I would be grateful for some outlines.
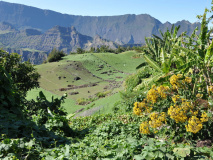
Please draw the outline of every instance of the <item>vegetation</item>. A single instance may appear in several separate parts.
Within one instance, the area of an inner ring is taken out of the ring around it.
[[[117,53],[115,54],[121,53],[127,51],[134,50],[134,46],[132,49],[131,47],[119,46],[115,49],[112,49],[108,47],[110,46],[102,45],[100,47],[94,48],[96,47],[91,47],[89,51],[87,51],[81,48],[77,48],[76,52],[72,52],[69,54],[76,54],[91,53]]]
[[[0,63],[5,70],[10,74],[12,81],[13,79],[13,84],[15,87],[17,91],[19,91],[20,94],[22,94],[26,95],[26,92],[31,89],[39,86],[38,80],[40,76],[35,70],[33,66],[27,61],[22,63],[21,60],[21,56],[15,53],[11,54],[10,54],[2,50],[0,50]]]
[[[162,32],[162,39],[154,35],[152,39],[146,40],[146,47],[143,51],[143,56],[147,64],[152,68],[149,72],[150,75],[148,79],[144,75],[137,73],[138,75],[142,75],[142,79],[137,76],[133,75],[126,80],[126,89],[136,91],[140,90],[143,91],[150,87],[151,84],[155,84],[146,92],[142,92],[140,96],[141,100],[134,103],[133,111],[135,115],[140,116],[142,121],[140,125],[140,131],[143,135],[147,135],[150,137],[157,137],[164,141],[171,140],[176,143],[189,143],[198,147],[202,146],[199,142],[210,141],[210,146],[212,146],[211,138],[213,129],[212,104],[212,78],[213,74],[212,70],[212,58],[213,54],[212,49],[212,42],[209,41],[209,37],[212,30],[208,31],[208,23],[212,18],[206,19],[207,9],[202,16],[201,33],[197,36],[196,34],[197,28],[190,37],[185,35],[185,33],[181,34],[181,36],[176,36],[179,27],[172,28],[170,33],[168,30],[163,34]],[[143,67],[143,70],[146,64],[142,63],[138,68]],[[136,90],[131,89],[137,85]],[[186,155],[181,157],[188,157]]]
[[[55,48],[49,53],[49,54],[47,58],[47,59],[48,60],[43,63],[50,62],[54,62],[58,61],[62,59],[62,57],[66,56],[66,55],[62,50],[60,51]]]
[[[6,159],[36,159],[39,152],[38,146],[48,147],[52,145],[57,145],[61,142],[67,142],[66,138],[61,136],[73,136],[73,131],[68,125],[68,121],[66,118],[66,113],[60,106],[66,96],[61,97],[61,99],[53,99],[49,102],[41,91],[38,96],[37,101],[27,101],[25,98],[26,91],[30,89],[38,86],[38,74],[35,70],[33,66],[27,62],[21,63],[21,60],[18,54],[9,54],[1,50],[0,73],[0,79],[1,77],[0,86],[0,97],[0,101],[1,119],[0,123],[1,129],[1,151],[1,158]],[[26,83],[25,87],[21,86]],[[60,141],[59,143],[55,141]]]
[[[118,100],[112,107],[113,113],[98,115],[83,117],[75,117],[75,114],[67,114],[61,105],[67,96],[67,94],[62,95],[61,98],[54,98],[48,99],[43,92],[39,92],[36,100],[26,100],[26,92],[30,89],[38,86],[38,74],[32,65],[27,62],[22,64],[16,53],[11,55],[1,50],[0,73],[0,131],[1,135],[0,142],[0,158],[5,159],[122,159],[133,159],[137,160],[146,159],[213,159],[212,139],[213,129],[213,118],[212,114],[213,110],[213,86],[212,81],[213,75],[212,68],[213,52],[212,48],[213,42],[209,41],[208,23],[210,19],[206,18],[207,9],[201,17],[202,21],[201,31],[199,35],[195,35],[196,31],[189,37],[184,34],[176,37],[179,27],[176,27],[163,33],[161,38],[156,36],[146,41],[146,47],[141,48],[143,59],[139,59],[141,64],[134,65],[139,69],[135,74],[128,76],[125,82],[125,90],[121,94],[124,100],[117,99],[118,94],[112,95]],[[92,53],[90,58],[109,64],[113,69],[113,66],[123,66],[118,63],[117,59],[125,59],[131,52],[119,55],[113,54],[114,58],[109,60],[106,54]],[[112,91],[103,91],[96,94],[97,97],[104,97]],[[85,66],[88,65],[82,60],[84,55],[71,55],[78,57]],[[60,65],[68,61],[70,57],[66,56],[64,60],[60,61]],[[123,69],[130,73],[134,72],[131,67]],[[79,103],[87,103],[87,99],[81,98]],[[19,70],[21,68],[27,77],[23,76]],[[27,83],[26,88],[22,88],[21,83]],[[102,105],[106,105],[107,101],[101,101]],[[91,73],[95,67],[89,68]],[[46,68],[48,65],[52,66],[54,64],[45,64]],[[89,107],[95,106],[91,103]],[[125,64],[129,64],[128,59]]]

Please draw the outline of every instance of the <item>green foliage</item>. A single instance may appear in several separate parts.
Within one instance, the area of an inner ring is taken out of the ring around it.
[[[181,46],[181,42],[182,38],[185,34],[185,32],[180,35],[182,36],[177,36],[178,31],[180,27],[181,26],[175,27],[174,28],[174,24],[169,32],[168,28],[164,34],[160,31],[162,39],[154,34],[152,38],[147,38],[145,39],[146,43],[146,46],[141,49],[143,59],[144,58],[146,62],[147,63],[142,62],[137,68],[137,69],[143,67],[147,64],[153,69],[152,73],[151,73],[149,78],[143,79],[143,83],[140,84],[140,87],[142,87],[153,84],[155,82],[161,81],[168,80],[168,76],[176,69],[175,53],[179,53],[179,49],[177,49],[177,46]]]
[[[110,91],[100,92],[99,92],[95,95],[99,98],[106,97],[108,95],[113,91],[108,90]]]
[[[183,53],[180,55],[176,57],[178,57],[177,62],[177,69],[181,72],[185,74],[189,73],[189,72],[193,74],[193,78],[194,76],[196,78],[195,83],[193,89],[193,94],[195,95],[198,93],[202,93],[206,99],[207,94],[205,94],[209,92],[210,85],[211,87],[213,83],[212,80],[213,75],[212,68],[213,53],[212,46],[213,48],[213,43],[209,41],[210,34],[212,33],[213,29],[208,30],[208,24],[212,18],[213,17],[207,18],[208,9],[207,11],[206,9],[202,17],[201,27],[200,34],[196,36],[197,28],[194,32],[191,36],[191,37],[186,36],[184,39],[183,46],[185,47],[176,47]],[[202,89],[199,88],[202,86]]]
[[[54,99],[52,96],[52,101],[50,102],[46,99],[45,95],[40,91],[37,101],[29,101],[25,100],[25,95],[28,90],[35,87],[38,87],[38,83],[37,81],[39,76],[32,65],[28,62],[22,63],[19,55],[15,54],[9,54],[1,50],[0,69],[0,135],[2,135],[0,146],[0,159],[22,159],[23,157],[31,159],[41,159],[37,157],[43,149],[43,147],[50,147],[57,144],[62,143],[68,142],[68,140],[62,136],[73,136],[74,134],[72,130],[69,126],[66,117],[66,112],[61,108],[61,104],[64,100],[66,96],[64,96],[59,99]]]
[[[21,56],[15,53],[10,54],[2,50],[0,50],[0,57],[1,57],[0,61],[0,65],[4,68],[6,72],[10,74],[12,80],[11,84],[12,83],[17,90],[18,91],[22,94],[26,95],[26,92],[31,89],[39,86],[39,84],[38,80],[40,76],[35,69],[32,64],[31,65],[28,61],[24,62],[21,62]]]
[[[76,100],[78,101],[76,101],[78,105],[86,105],[98,99],[97,97],[92,97],[94,98],[90,97],[92,98],[80,98]]]
[[[135,88],[136,87],[140,84],[144,82],[144,79],[146,79],[150,77],[152,72],[154,71],[152,69],[148,67],[145,67],[143,68],[139,70],[138,70],[136,74],[133,74],[129,76],[126,78],[124,83],[125,89],[128,92],[132,92]]]
[[[60,51],[55,48],[49,53],[49,54],[47,58],[47,62],[54,62],[58,61],[62,59],[62,57],[66,56],[66,55],[62,50]]]
[[[18,96],[14,94],[14,91],[15,89],[12,83],[11,82],[12,80],[10,76],[4,69],[1,64],[0,67],[0,105],[1,103],[0,107],[4,107],[9,108],[15,106],[17,102],[15,97]]]
[[[84,105],[88,103],[88,100],[84,98],[81,98],[77,99],[77,104],[80,105]]]
[[[89,51],[90,53],[94,53],[95,52],[95,48],[93,47],[91,47]]]
[[[80,48],[77,48],[76,53],[78,54],[82,54],[86,52],[82,49]]]
[[[46,98],[42,92],[40,92],[39,95],[39,97],[37,97],[37,102],[33,101],[28,102],[28,105],[26,109],[30,109],[28,113],[27,112],[28,116],[30,113],[32,117],[32,120],[38,125],[45,125],[45,126],[48,130],[53,132],[57,135],[64,136],[71,136],[74,134],[68,125],[68,121],[66,118],[67,114],[64,109],[61,105],[66,97],[66,95],[62,96],[60,99],[52,97],[52,101],[49,102]],[[34,112],[29,112],[32,111]]]

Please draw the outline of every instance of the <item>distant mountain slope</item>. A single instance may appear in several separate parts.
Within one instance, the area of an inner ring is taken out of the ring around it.
[[[6,51],[10,53],[17,53],[22,56],[22,61],[28,61],[28,60],[33,64],[39,64],[43,63],[43,61],[47,59],[47,52],[40,51],[27,49],[18,49],[6,48],[2,48]]]
[[[14,26],[6,22],[0,22],[0,34],[3,34],[16,31],[17,30],[13,27]]]
[[[158,20],[146,14],[136,15],[107,16],[96,17],[88,16],[78,16],[58,13],[53,11],[48,10],[44,10],[33,7],[17,4],[4,2],[0,1],[0,22],[8,22],[14,25],[17,29],[24,28],[35,28],[41,30],[42,32],[46,31],[56,25],[67,27],[73,26],[82,34],[94,37],[95,35],[99,35],[104,38],[113,41],[120,43],[127,44],[127,43],[131,44],[144,43],[144,38],[155,34],[159,35],[158,29],[165,31],[167,27],[171,28],[172,24],[168,22],[168,23],[163,24]],[[175,23],[175,25],[181,25],[180,33],[186,30],[190,35],[195,27],[200,27],[200,23],[196,23],[192,24],[189,22],[184,20],[179,22]]]
[[[82,48],[86,50],[88,50],[92,47],[96,48],[102,46],[100,45],[105,45],[110,47],[110,48],[114,49],[116,48],[116,44],[110,41],[103,39],[99,36],[96,36],[93,38],[89,36],[83,35],[76,31],[77,30],[73,27],[64,27],[56,26],[43,33],[35,29],[26,29],[18,31],[19,30],[16,30],[12,31],[4,29],[5,33],[0,34],[0,46],[4,48],[7,47],[5,48],[28,49],[49,52],[54,48],[65,51],[65,53],[68,53],[72,51],[76,51],[77,48]],[[13,25],[7,24],[9,26],[7,27],[5,23],[4,28],[9,28]]]

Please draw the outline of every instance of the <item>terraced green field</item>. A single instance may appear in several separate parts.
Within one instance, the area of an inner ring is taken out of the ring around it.
[[[82,108],[88,108],[89,106],[96,107],[101,104],[96,101],[85,106],[76,105],[76,101],[81,98],[94,98],[98,92],[102,92],[109,91],[111,94],[107,97],[105,99],[109,99],[110,95],[114,95],[123,89],[122,85],[125,78],[136,71],[135,67],[144,62],[142,58],[133,59],[132,56],[137,53],[133,51],[129,51],[120,54],[106,53],[91,53],[81,54],[69,55],[65,57],[61,61],[44,64],[36,66],[37,69],[41,76],[40,81],[39,79],[41,89],[37,90],[33,90],[28,93],[28,99],[34,96],[41,90],[49,95],[54,94],[52,95],[62,96],[66,92],[68,95],[66,102],[64,105],[68,113],[72,113]],[[109,101],[113,104],[119,100],[119,96],[116,98]],[[107,100],[105,104],[109,103]]]

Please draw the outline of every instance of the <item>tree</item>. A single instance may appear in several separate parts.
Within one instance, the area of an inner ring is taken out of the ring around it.
[[[98,49],[97,47],[96,52],[96,53],[100,53],[101,52],[99,47]]]
[[[6,71],[3,67],[1,63],[0,65],[0,107],[9,108],[10,108],[18,104],[19,104],[19,99],[17,102],[16,99],[17,101],[17,96],[19,95],[15,94],[15,90],[12,81],[11,77]]]
[[[95,48],[93,47],[91,47],[89,51],[90,53],[94,53],[95,52]]]
[[[82,49],[81,48],[77,48],[76,52],[78,53],[76,54],[83,54],[85,51]]]
[[[121,53],[125,51],[125,48],[120,46],[119,45],[115,52],[117,53]]]
[[[12,83],[14,88],[17,89],[20,94],[26,95],[26,92],[31,89],[37,87],[39,87],[39,83],[38,80],[40,76],[35,69],[33,65],[28,62],[29,61],[23,62],[21,60],[21,56],[16,53],[9,54],[9,53],[2,50],[0,50],[0,65],[11,78]]]
[[[47,58],[48,63],[49,62],[53,62],[61,60],[62,57],[66,56],[66,55],[62,50],[60,51],[55,48],[49,53],[49,54]]]
[[[102,45],[100,48],[100,51],[101,53],[108,52],[109,48],[109,46]]]

